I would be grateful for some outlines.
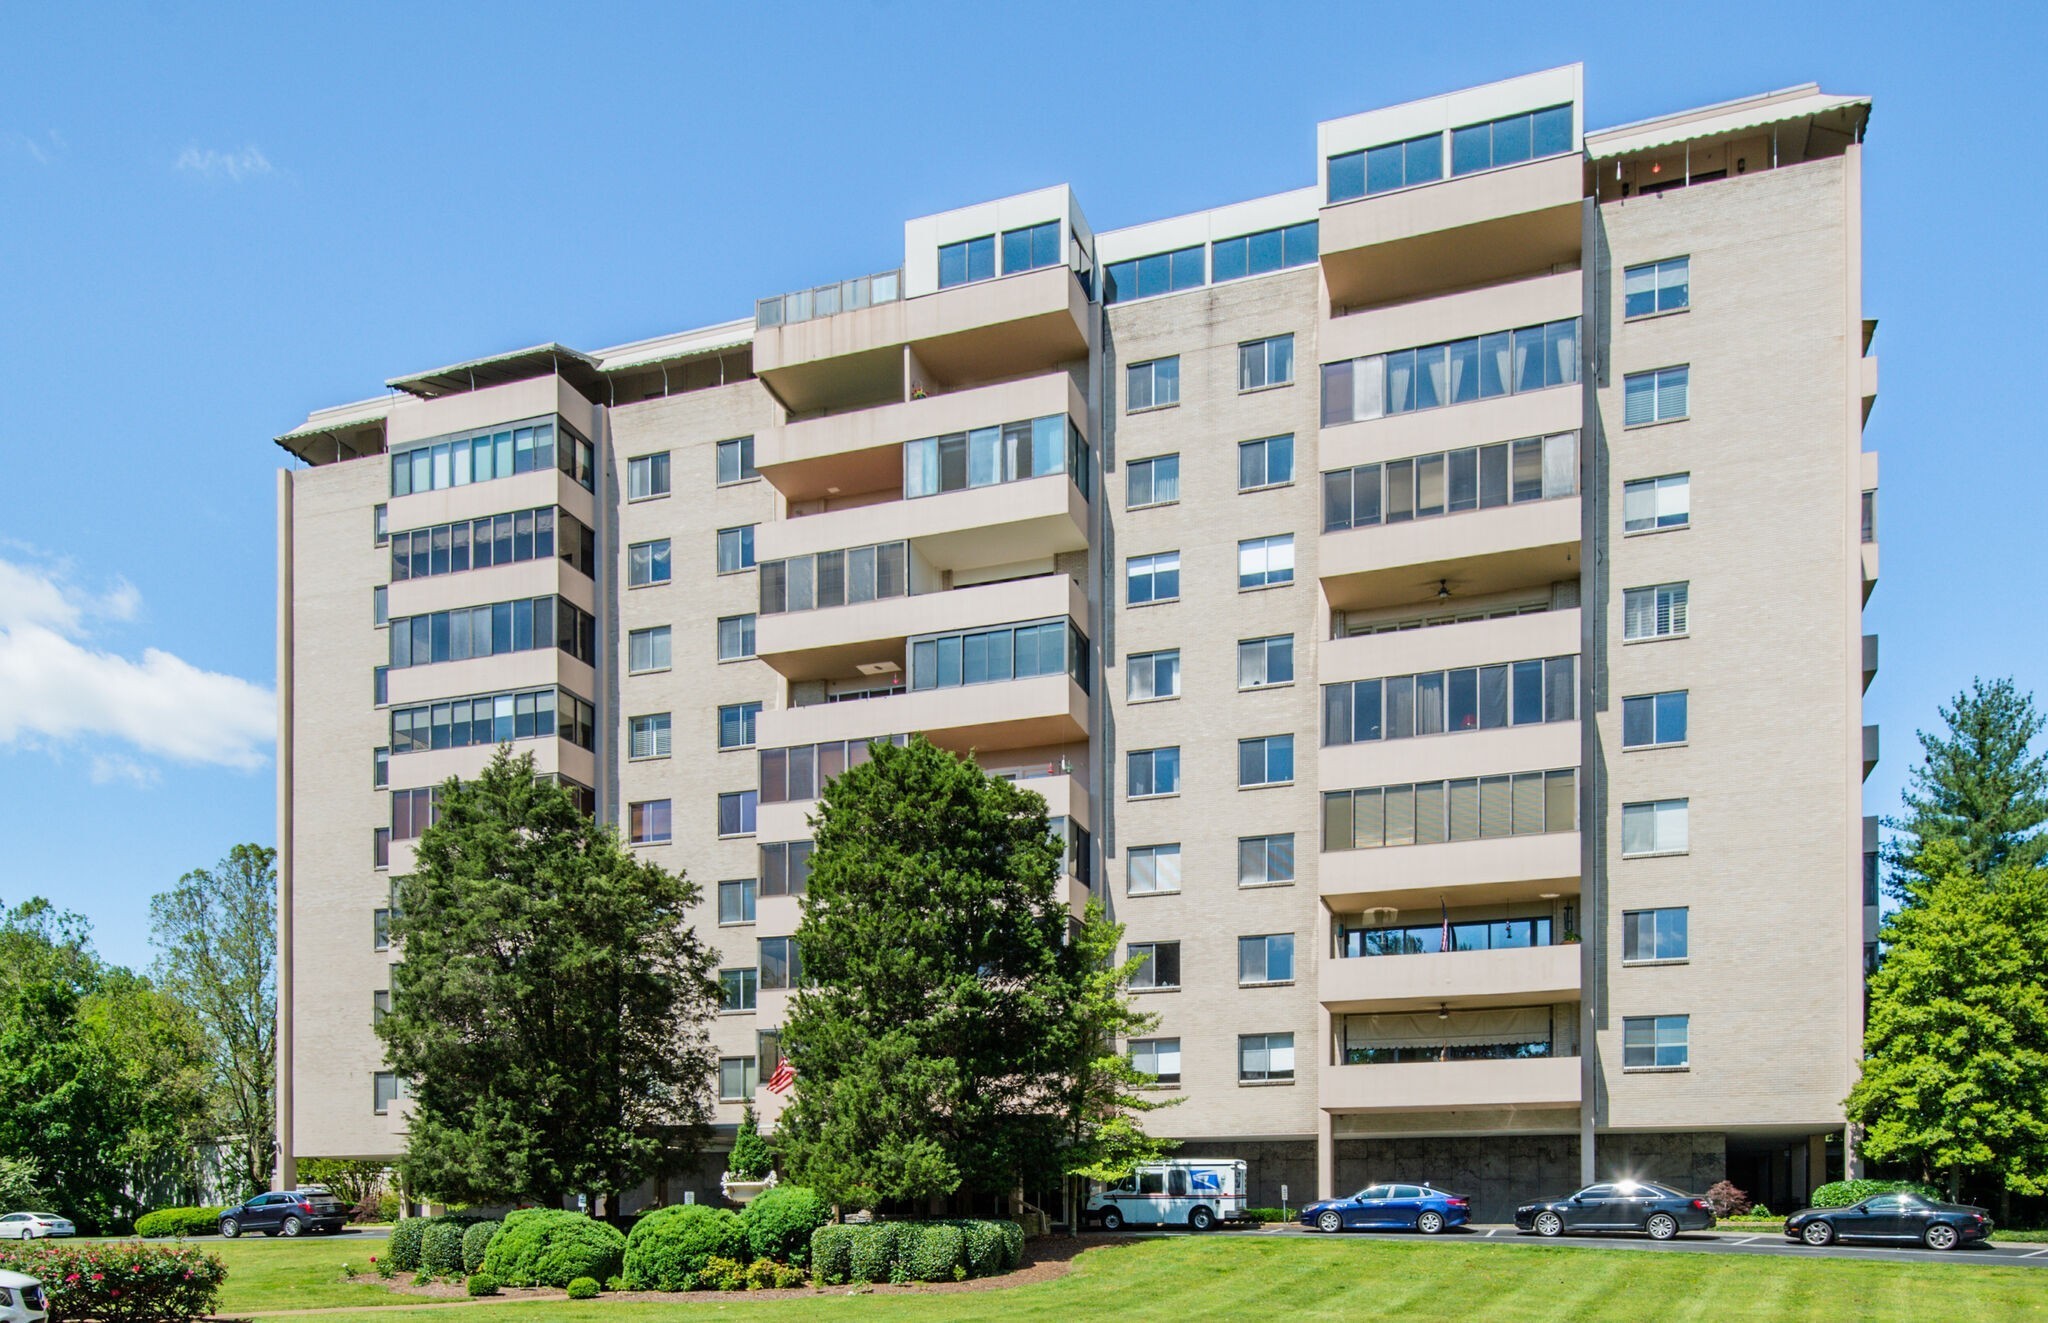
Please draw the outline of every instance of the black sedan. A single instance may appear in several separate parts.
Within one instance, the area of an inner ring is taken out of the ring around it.
[[[1850,1207],[1831,1209],[1803,1209],[1786,1219],[1784,1236],[1819,1248],[1837,1241],[1861,1239],[1921,1243],[1931,1249],[1949,1251],[1966,1242],[1989,1240],[1994,1223],[1984,1208],[1937,1202],[1911,1191],[1878,1195]]]
[[[1567,1197],[1527,1202],[1516,1209],[1516,1228],[1552,1238],[1570,1232],[1639,1232],[1657,1240],[1668,1240],[1683,1231],[1712,1229],[1716,1222],[1707,1200],[1659,1185],[1632,1181],[1593,1184]]]
[[[324,1188],[269,1193],[254,1196],[243,1203],[223,1209],[218,1221],[220,1235],[233,1239],[245,1231],[259,1231],[271,1236],[296,1237],[307,1231],[339,1231],[346,1225],[348,1209]]]

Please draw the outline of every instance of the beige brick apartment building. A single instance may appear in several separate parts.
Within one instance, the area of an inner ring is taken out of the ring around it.
[[[378,399],[316,412],[278,442],[302,463],[279,475],[283,1152],[292,1157],[396,1155],[407,1107],[371,1029],[388,1002],[388,900],[443,777],[474,772],[504,739],[574,786],[646,854],[704,884],[700,929],[722,955],[720,1121],[781,1106],[770,1091],[818,785],[877,739],[919,732],[1043,793],[1067,842],[1072,902],[1097,894],[1123,924],[1158,1031],[1130,1050],[1182,1102],[1152,1122],[1196,1151],[1248,1157],[1259,1204],[1395,1177],[1472,1191],[1488,1217],[1519,1196],[1616,1173],[1703,1187],[1727,1174],[1777,1207],[1844,1165],[1842,1100],[1854,1076],[1874,907],[1859,787],[1877,752],[1860,703],[1877,661],[1859,613],[1876,577],[1875,458],[1859,441],[1876,386],[1861,298],[1860,168],[1869,101],[1803,87],[1589,133],[1575,66],[1320,124],[1308,188],[1098,234],[1063,186],[907,222],[899,268],[761,301],[751,318],[592,353],[549,344],[392,379]],[[645,1197],[714,1197],[716,1164]]]

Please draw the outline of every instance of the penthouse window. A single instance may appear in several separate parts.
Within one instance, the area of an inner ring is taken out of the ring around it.
[[[1057,265],[1061,262],[1061,226],[1057,219],[1007,231],[1002,234],[1002,263],[1004,275]]]
[[[940,246],[938,250],[938,284],[941,289],[993,278],[995,274],[995,236],[989,235]]]
[[[1205,246],[1197,245],[1177,250],[1109,264],[1105,270],[1103,302],[1109,304],[1201,287],[1206,283]]]
[[[1290,226],[1272,229],[1234,238],[1215,241],[1211,246],[1212,280],[1217,283],[1315,263],[1318,257],[1318,224],[1314,220]]]
[[[1067,473],[1085,493],[1087,470],[1085,443],[1065,415],[1052,415],[907,442],[904,447],[904,496],[910,499]]]
[[[1679,257],[1625,268],[1624,276],[1624,316],[1630,319],[1689,308],[1689,257]]]
[[[396,754],[502,744],[520,740],[560,736],[585,749],[594,748],[595,707],[565,690],[546,688],[486,695],[395,708],[390,712],[391,750]]]
[[[1579,320],[1574,318],[1322,365],[1322,421],[1325,426],[1447,406],[1574,383],[1579,380]]]
[[[1569,152],[1572,145],[1573,107],[1568,103],[1451,130],[1453,176],[1505,166]]]
[[[1327,792],[1324,796],[1323,848],[1326,852],[1464,841],[1577,830],[1576,770],[1563,769]]]
[[[1131,364],[1126,368],[1126,412],[1177,404],[1179,397],[1178,356],[1172,356]]]
[[[1076,625],[1063,618],[1043,622],[911,639],[909,645],[911,690],[927,690],[1067,673],[1085,690],[1088,686],[1088,641]]]
[[[588,664],[595,658],[595,620],[567,601],[548,596],[392,619],[389,630],[391,667],[404,668],[555,647]]]
[[[559,549],[563,562],[589,578],[595,578],[595,532],[563,511],[549,506],[395,533],[390,536],[391,579],[398,582],[549,558]]]
[[[1323,686],[1325,747],[1574,720],[1576,713],[1576,656],[1547,658],[1337,683]]]
[[[1325,533],[1569,496],[1577,493],[1578,433],[1568,432],[1330,471],[1322,476]]]
[[[595,472],[592,446],[556,420],[537,419],[513,425],[437,438],[392,452],[390,495],[397,496],[461,486],[553,468],[573,478],[587,490],[594,490]]]
[[[1328,202],[1335,203],[1439,180],[1444,177],[1442,133],[1434,133],[1328,158]]]
[[[907,573],[908,555],[906,542],[895,542],[793,557],[760,564],[759,601],[761,615],[804,611],[906,596],[908,589]]]

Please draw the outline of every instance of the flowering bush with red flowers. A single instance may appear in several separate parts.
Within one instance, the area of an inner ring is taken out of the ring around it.
[[[104,1323],[165,1323],[206,1317],[214,1312],[227,1269],[219,1258],[198,1249],[146,1244],[136,1241],[60,1245],[41,1241],[0,1246],[0,1267],[38,1277],[50,1297],[50,1323],[71,1323],[89,1319]]]

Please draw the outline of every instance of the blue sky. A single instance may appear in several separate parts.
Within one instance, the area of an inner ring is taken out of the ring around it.
[[[1640,5],[933,4],[892,1],[811,5],[206,6],[8,5],[0,53],[0,881],[0,902],[43,893],[90,916],[110,957],[148,961],[147,897],[243,840],[273,841],[269,690],[274,676],[274,471],[285,458],[268,440],[316,407],[375,395],[386,376],[543,340],[594,347],[746,315],[755,297],[896,264],[904,218],[1066,180],[1100,229],[1311,184],[1315,121],[1575,60],[1584,61],[1590,127],[1803,82],[1876,97],[1866,171],[1866,310],[1879,318],[1883,389],[1865,444],[1883,452],[1882,581],[1865,618],[1884,646],[1867,713],[1885,727],[1885,761],[1865,788],[1870,811],[1890,811],[1935,705],[1981,672],[2047,690],[2039,593],[2043,429],[2024,313],[2048,304],[2040,252],[2044,175],[2023,156],[2048,26],[2039,7],[1721,5],[1665,23]]]

